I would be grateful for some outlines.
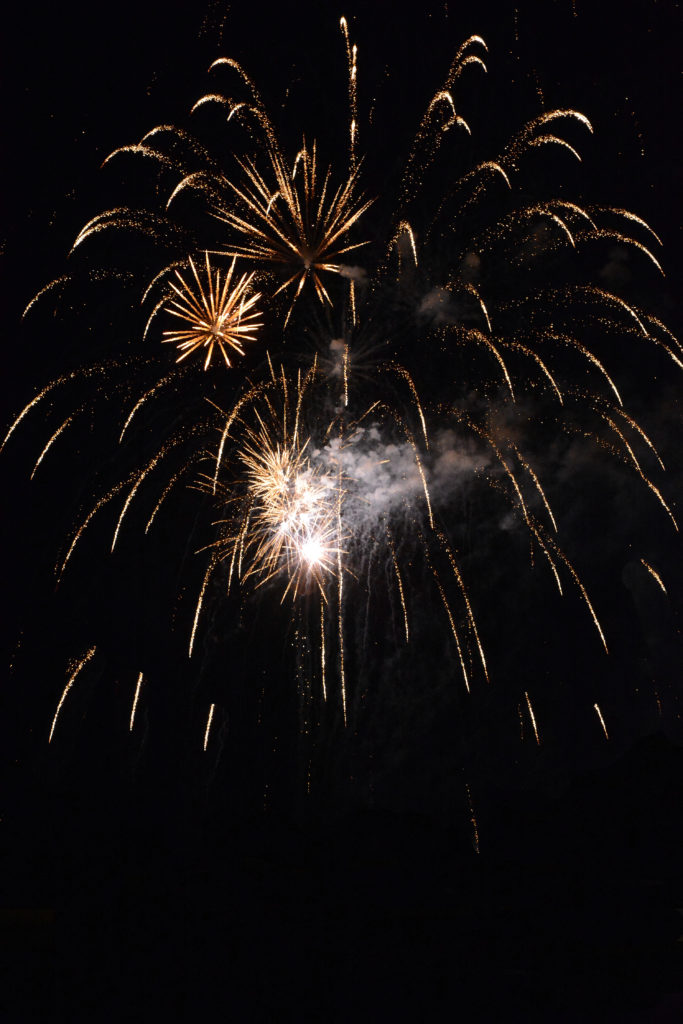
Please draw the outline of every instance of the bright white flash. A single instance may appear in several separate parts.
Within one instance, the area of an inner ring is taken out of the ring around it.
[[[325,548],[321,541],[316,537],[309,537],[301,546],[301,554],[304,560],[311,566],[322,564],[325,560]]]

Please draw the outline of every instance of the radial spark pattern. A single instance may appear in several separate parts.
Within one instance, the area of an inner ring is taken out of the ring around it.
[[[316,144],[309,150],[304,142],[291,168],[277,148],[268,148],[272,182],[270,186],[251,161],[239,161],[245,177],[245,186],[229,185],[245,209],[243,215],[219,207],[219,216],[227,225],[245,238],[245,242],[229,250],[258,262],[282,267],[286,277],[274,294],[292,287],[294,296],[285,320],[286,325],[294,303],[309,279],[319,300],[331,306],[332,301],[322,279],[324,273],[345,274],[343,256],[365,243],[347,244],[348,233],[371,203],[356,197],[358,171],[353,171],[334,192],[329,167],[321,182],[318,174]]]
[[[204,369],[209,367],[215,346],[219,349],[227,366],[231,367],[230,354],[244,355],[244,344],[255,340],[257,330],[261,325],[260,314],[254,308],[261,295],[251,293],[253,273],[244,274],[233,283],[236,258],[233,259],[221,287],[220,270],[212,271],[208,253],[205,258],[206,282],[204,286],[192,259],[188,258],[195,284],[185,280],[178,270],[174,273],[179,284],[169,283],[176,297],[166,307],[170,314],[180,319],[186,326],[182,329],[164,332],[164,341],[176,344],[180,352],[178,363],[202,347],[206,351]]]

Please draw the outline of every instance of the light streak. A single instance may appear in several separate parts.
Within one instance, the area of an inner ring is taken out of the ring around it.
[[[326,678],[326,662],[325,639],[325,603],[321,596],[320,609],[320,647],[321,669],[321,676],[323,699],[326,703],[327,699]]]
[[[345,406],[348,406],[348,373],[349,351],[348,344],[344,344],[343,355],[343,371],[344,393],[344,402]]]
[[[106,504],[116,496],[130,481],[130,477],[121,481],[110,490],[109,492],[99,499],[78,528],[72,539],[66,555],[57,570],[57,576],[58,582],[61,577],[77,543],[90,523],[95,514]]]
[[[407,611],[403,584],[394,545],[389,532],[387,528],[387,537],[392,557],[399,593],[403,613],[405,633],[406,643],[409,643],[409,628]]]
[[[466,606],[468,619],[470,626],[476,642],[485,676],[488,682],[489,680],[486,660],[478,632],[475,619],[468,594],[461,573],[449,544],[441,531],[437,531],[437,535],[447,556],[454,576],[459,585]]]
[[[519,460],[532,478],[537,490],[540,495],[553,526],[553,528],[557,533],[557,524],[551,508],[537,475],[516,447],[513,445]]]
[[[340,27],[345,41],[348,69],[349,117],[349,161],[351,169],[354,170],[357,164],[357,154],[356,156],[358,115],[357,100],[357,45],[351,45],[349,36],[347,20],[343,15],[340,19]]]
[[[344,725],[347,726],[346,686],[343,617],[343,578],[340,541],[342,534],[341,516],[342,488],[341,464],[339,468],[337,509],[337,535],[338,539],[337,554],[337,572],[338,620],[339,651],[340,661],[340,675],[342,702]]]
[[[0,447],[0,452],[3,450],[7,442],[26,415],[47,395],[54,389],[67,380],[72,379],[76,376],[76,372],[73,372],[67,376],[59,378],[51,382],[45,387],[29,402],[15,419],[8,430]]]
[[[192,656],[195,640],[198,623],[204,597],[209,580],[216,563],[215,557],[212,557],[205,573],[202,586],[197,601],[190,638],[188,652],[188,657]]]
[[[111,546],[111,553],[115,548],[122,523],[128,509],[132,501],[140,486],[149,474],[158,464],[167,452],[165,447],[155,454],[147,465],[138,476],[125,501],[118,519],[114,533]]]
[[[665,594],[667,593],[666,588],[659,573],[647,562],[642,558],[640,560],[643,565],[651,575],[656,581],[661,589]]]
[[[529,695],[527,691],[524,691],[530,718],[534,732],[537,744],[540,746],[540,739],[535,716]]]
[[[35,472],[52,445],[73,420],[73,415],[70,415],[55,431],[42,450],[37,460],[31,473],[30,479],[33,479]]]
[[[49,744],[53,737],[59,714],[65,699],[74,682],[84,667],[93,657],[96,652],[96,647],[93,645],[78,663],[72,672],[61,695],[59,702],[52,721],[48,742]]]
[[[144,677],[142,672],[140,672],[138,677],[133,701],[131,711],[129,727],[129,731],[132,731],[134,723],[137,706],[141,688]]]
[[[187,463],[177,472],[173,474],[163,490],[145,527],[145,534],[148,533],[163,503],[166,499],[179,479],[186,473],[195,460],[193,458]]]
[[[400,259],[400,240],[404,237],[408,238],[415,266],[419,265],[415,237],[411,226],[408,221],[400,221],[390,247],[395,245],[398,250]]]
[[[597,703],[593,705],[598,717],[606,739],[609,740],[609,735],[605,723],[603,715]]]
[[[140,397],[131,410],[125,421],[119,436],[119,443],[121,443],[126,432],[135,415],[148,399],[157,394],[167,384],[177,379],[177,373],[166,375]]]
[[[204,742],[203,747],[205,753],[208,746],[209,739],[209,735],[214,714],[215,708],[215,704],[212,703],[209,710],[205,732],[204,738]]]
[[[459,636],[447,598],[440,579],[433,565],[432,570],[439,593],[450,624],[452,634],[455,641],[460,665],[467,692],[470,693],[469,679],[460,642]]]

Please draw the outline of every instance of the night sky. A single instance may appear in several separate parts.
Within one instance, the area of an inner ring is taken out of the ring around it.
[[[110,557],[115,506],[99,515],[58,589],[53,566],[89,500],[148,454],[141,439],[121,453],[114,443],[122,409],[112,402],[91,423],[87,414],[29,483],[28,475],[48,435],[39,413],[23,423],[3,453],[2,757],[0,939],[12,971],[0,994],[18,1020],[45,1019],[45,1006],[66,1020],[132,1019],[154,1011],[175,1019],[370,1021],[447,1019],[673,1021],[683,1008],[680,850],[682,846],[681,545],[669,518],[634,474],[533,432],[534,451],[562,522],[562,542],[593,597],[610,644],[607,656],[576,593],[558,597],[538,567],[529,570],[529,544],[477,490],[453,502],[445,514],[465,556],[491,676],[464,695],[437,601],[411,567],[415,628],[411,645],[399,650],[396,608],[381,600],[348,628],[354,711],[345,730],[337,702],[316,709],[313,733],[307,736],[292,645],[299,620],[274,597],[225,600],[217,579],[191,663],[185,653],[203,563],[195,555],[210,522],[192,491],[179,490],[150,538],[137,511]],[[680,337],[683,269],[679,92],[681,5],[639,1],[620,14],[582,0],[422,5],[410,15],[385,2],[365,6],[124,3],[107,8],[14,6],[4,20],[1,266],[5,331],[1,420],[6,426],[40,387],[81,365],[138,356],[143,321],[119,285],[86,282],[83,267],[117,264],[146,280],[149,248],[133,237],[96,242],[90,264],[66,259],[81,226],[102,209],[149,199],[153,172],[128,157],[101,170],[103,158],[160,123],[190,126],[189,108],[211,85],[206,69],[219,55],[236,57],[257,84],[288,152],[315,136],[325,162],[342,163],[347,139],[346,60],[337,19],[344,13],[358,49],[362,189],[377,199],[366,220],[375,261],[395,207],[396,188],[420,118],[462,40],[478,32],[488,43],[488,76],[472,73],[458,89],[458,109],[474,128],[473,157],[494,156],[524,121],[555,107],[578,109],[592,120],[594,135],[576,133],[583,163],[553,154],[526,177],[519,201],[551,193],[562,180],[567,198],[633,210],[661,237],[664,280],[624,247],[604,244],[585,262],[595,280],[660,318]],[[656,479],[674,513],[682,507],[680,378],[672,362],[627,338],[609,352],[625,405],[652,437],[668,469]],[[418,367],[421,396],[438,401],[445,365],[434,355],[415,358],[415,328],[397,326],[414,293],[386,300],[395,338],[383,354]],[[22,322],[22,312],[37,290],[75,265],[78,282],[62,303],[49,299]],[[98,651],[68,695],[51,745],[46,738],[71,662],[94,645]],[[160,411],[174,422],[188,422],[198,377]],[[302,352],[319,347],[323,317],[302,318]],[[134,732],[127,728],[138,673],[145,677]],[[434,195],[448,187],[450,162],[428,179]],[[541,742],[535,743],[524,694],[532,695]],[[217,707],[209,748],[202,750],[208,707]],[[660,570],[667,596],[641,566],[641,557]],[[602,708],[610,733],[606,740],[592,705]],[[94,397],[83,384],[74,401]],[[266,342],[280,359],[276,335]]]

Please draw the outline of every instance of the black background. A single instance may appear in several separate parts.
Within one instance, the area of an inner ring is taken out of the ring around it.
[[[11,968],[0,999],[17,1019],[93,1019],[129,1019],[162,1011],[169,1019],[342,1020],[447,1019],[461,1013],[478,1020],[676,1020],[683,1006],[679,941],[681,893],[680,547],[664,519],[635,508],[670,590],[669,601],[639,603],[628,583],[632,556],[607,547],[602,572],[622,581],[608,613],[612,651],[607,669],[577,609],[564,614],[544,661],[500,641],[494,657],[502,693],[533,688],[528,673],[551,661],[575,661],[576,689],[547,695],[550,732],[539,750],[527,744],[520,768],[497,743],[503,717],[470,714],[458,749],[450,749],[447,724],[390,755],[383,786],[331,787],[309,807],[303,795],[285,653],[274,625],[256,659],[272,670],[267,741],[253,748],[253,693],[233,693],[218,752],[208,766],[200,748],[207,705],[221,693],[214,678],[190,679],[151,607],[178,570],[160,565],[164,545],[127,549],[128,561],[83,556],[64,595],[55,596],[50,569],[73,519],[73,505],[59,500],[82,468],[63,454],[36,490],[25,483],[42,435],[31,426],[2,456],[5,605],[2,706],[1,939]],[[338,17],[345,13],[359,47],[360,149],[368,153],[365,174],[375,192],[395,178],[424,108],[463,38],[476,31],[489,43],[489,76],[468,91],[469,112],[489,153],[543,105],[575,107],[590,116],[596,135],[582,143],[579,188],[592,201],[630,208],[650,222],[663,240],[666,281],[633,280],[634,297],[680,332],[681,222],[679,118],[680,8],[674,3],[633,3],[620,12],[575,0],[509,5],[428,4],[410,13],[380,2],[336,11],[324,5],[200,7],[122,3],[106,8],[13,6],[3,24],[3,423],[8,423],[39,386],[83,358],[83,339],[68,337],[58,316],[22,326],[21,311],[42,284],[64,271],[67,251],[84,221],[118,198],[120,180],[98,170],[105,155],[160,123],[180,121],[207,85],[206,67],[218,55],[236,56],[257,83],[283,134],[315,133],[333,159],[343,158],[346,67]],[[663,371],[625,380],[626,394],[655,436],[669,469],[667,496],[674,504],[681,485],[679,380]],[[85,699],[86,715],[66,729],[57,750],[45,742],[68,659],[91,644],[94,629],[105,660],[87,685],[111,696]],[[608,744],[574,715],[552,717],[552,699],[566,706],[597,693],[617,726]],[[139,666],[156,682],[146,715],[144,741],[126,746],[130,698]],[[636,686],[658,687],[663,710],[634,696]],[[179,732],[187,686],[196,694],[198,709]],[[467,785],[476,811],[480,853],[473,848]],[[230,638],[222,657],[238,657],[245,633]],[[520,618],[536,606],[523,594],[514,594]],[[275,734],[281,736],[278,756],[265,757]],[[392,737],[382,736],[377,755],[392,749]],[[264,780],[277,795],[262,802]],[[372,224],[387,213],[379,199]]]

